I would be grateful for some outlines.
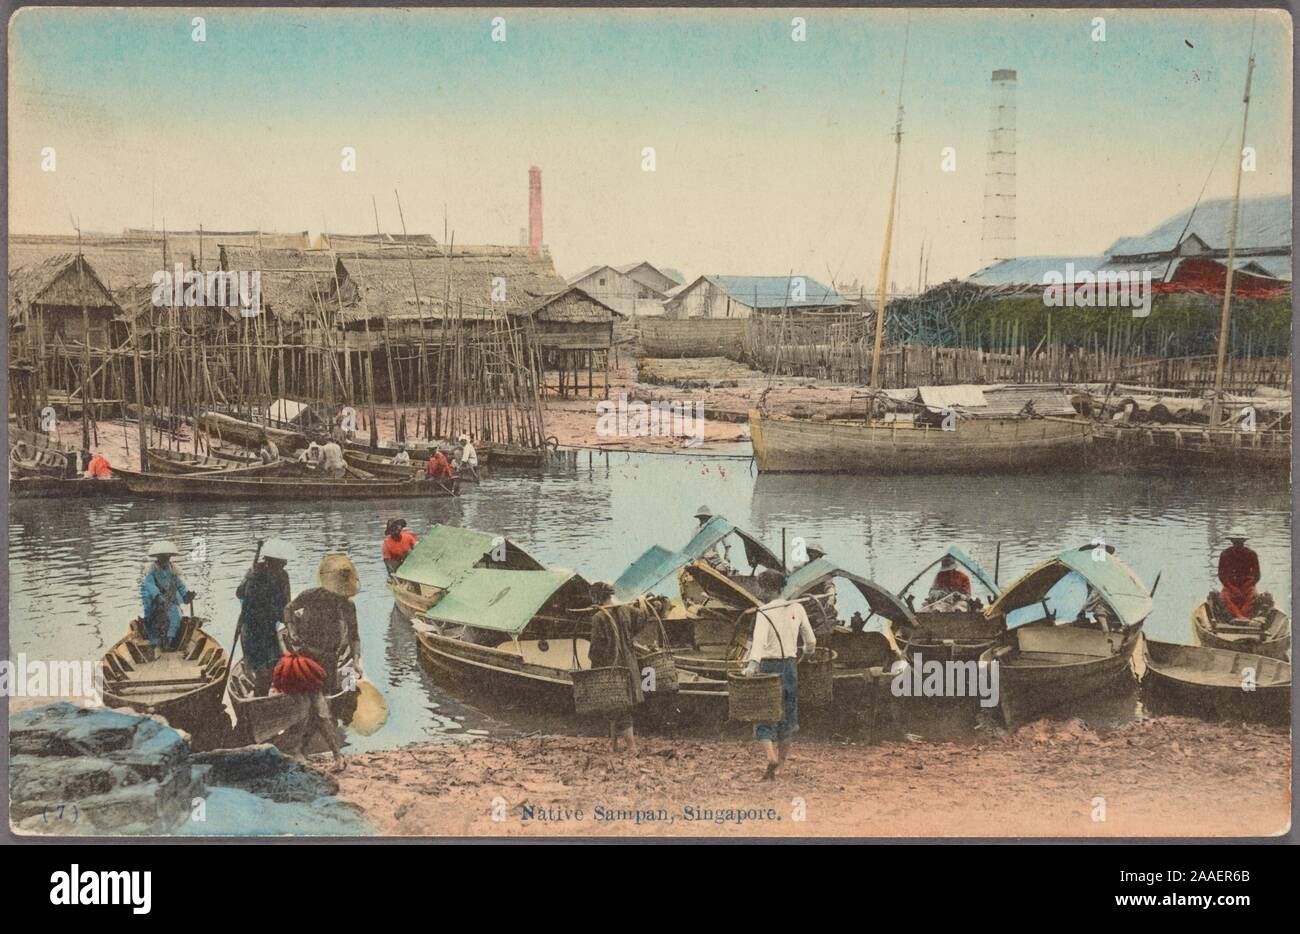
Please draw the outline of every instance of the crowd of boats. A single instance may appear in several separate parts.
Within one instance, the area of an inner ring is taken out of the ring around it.
[[[130,495],[143,498],[313,500],[438,497],[456,495],[464,483],[477,483],[488,466],[511,468],[542,466],[553,452],[488,442],[473,444],[467,435],[452,439],[390,444],[368,443],[343,430],[306,431],[209,411],[184,427],[195,440],[191,445],[145,448],[142,470],[112,463],[98,474],[86,468],[95,460],[90,452],[74,451],[50,440],[46,435],[10,426],[10,492],[17,496],[99,496]],[[334,471],[326,470],[321,451],[331,442],[337,445],[342,464]],[[429,463],[441,453],[451,470],[434,470]]]
[[[599,712],[583,701],[582,681],[593,670],[590,654],[594,617],[612,604],[635,606],[643,623],[633,635],[646,700],[637,717],[661,726],[754,719],[736,712],[758,597],[759,573],[774,569],[786,575],[781,599],[805,605],[821,654],[801,662],[800,696],[810,715],[855,716],[874,724],[887,705],[922,703],[993,707],[1009,729],[1049,714],[1070,715],[1083,705],[1132,689],[1136,677],[1151,708],[1282,723],[1290,713],[1290,619],[1267,599],[1256,618],[1232,618],[1212,596],[1191,611],[1188,645],[1152,640],[1142,634],[1160,579],[1148,586],[1109,546],[1089,544],[1050,555],[1006,587],[958,547],[948,547],[898,592],[847,569],[810,543],[793,569],[757,537],[702,509],[699,527],[679,549],[651,546],[612,583],[613,597],[602,606],[593,600],[592,582],[572,570],[546,566],[506,536],[443,524],[430,526],[387,577],[396,616],[412,626],[420,659],[445,689],[470,701],[564,716]],[[107,704],[157,712],[199,736],[219,725],[220,743],[275,742],[297,714],[293,701],[255,692],[252,679],[190,615],[173,652],[148,644],[139,621],[103,657]],[[238,729],[231,735],[221,699],[227,682]],[[995,696],[976,691],[995,667]]]

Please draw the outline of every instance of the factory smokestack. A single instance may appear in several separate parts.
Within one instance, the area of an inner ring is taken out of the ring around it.
[[[531,166],[529,170],[529,256],[539,256],[542,250],[543,238],[543,228],[542,213],[543,209],[542,196],[541,169],[536,166]]]
[[[983,216],[982,259],[985,265],[1016,257],[1016,70],[999,69],[992,72],[992,103]]]

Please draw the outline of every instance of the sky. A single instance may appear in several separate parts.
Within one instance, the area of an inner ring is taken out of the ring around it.
[[[894,155],[892,133],[901,88],[904,111],[898,204],[889,277],[900,287],[915,287],[924,243],[931,283],[978,270],[994,68],[1016,69],[1017,253],[1098,254],[1118,237],[1144,232],[1197,199],[1231,196],[1253,19],[1256,61],[1247,144],[1255,149],[1255,169],[1244,174],[1243,195],[1290,193],[1292,20],[1282,11],[758,10],[308,10],[23,8],[11,20],[9,34],[9,226],[14,232],[116,231],[130,227],[374,232],[401,232],[396,191],[409,232],[454,233],[457,243],[516,243],[527,222],[529,165],[542,167],[546,241],[560,274],[646,259],[693,274],[802,275],[874,287],[880,264]],[[355,171],[343,171],[343,147],[356,149]],[[805,41],[793,41],[795,16],[805,20]],[[493,41],[494,17],[504,18],[504,41]],[[204,41],[194,41],[193,17],[204,18]],[[946,147],[955,150],[955,171],[943,171]],[[646,171],[645,147],[654,149],[654,171]]]

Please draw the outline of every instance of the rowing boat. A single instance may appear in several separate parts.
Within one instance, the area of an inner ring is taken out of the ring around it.
[[[233,441],[248,447],[255,447],[259,445],[264,434],[283,452],[292,452],[309,445],[306,436],[299,432],[242,420],[218,412],[205,412],[198,419],[199,427],[225,441]]]
[[[929,609],[923,604],[921,609],[913,609],[914,624],[904,623],[894,626],[893,631],[901,649],[909,658],[918,653],[924,658],[942,660],[973,661],[995,644],[1005,631],[1005,625],[1001,618],[989,618],[978,604],[974,608],[962,610]],[[950,546],[942,556],[921,570],[897,595],[911,607],[915,601],[911,589],[946,557],[950,557],[970,574],[985,592],[983,598],[990,603],[998,597],[1000,589],[977,562],[957,546]]]
[[[124,481],[129,492],[135,495],[163,499],[211,499],[242,500],[251,499],[336,501],[381,498],[430,498],[456,495],[456,483],[424,479],[398,480],[311,479],[273,476],[249,475],[244,471],[258,468],[247,468],[236,471],[215,472],[198,475],[172,475],[143,473],[119,469],[115,471]]]
[[[98,498],[117,497],[128,493],[125,483],[121,478],[116,476],[107,478],[86,478],[78,477],[70,478],[36,477],[14,478],[9,481],[9,491],[12,498],[46,498],[50,497],[65,498],[71,497]]]
[[[409,479],[423,475],[423,465],[419,463],[395,464],[387,457],[347,448],[344,452],[344,459],[349,465],[373,475],[401,479]]]
[[[1163,702],[1221,716],[1268,720],[1285,720],[1290,711],[1291,665],[1285,661],[1246,652],[1154,641],[1143,637],[1142,687],[1156,696],[1157,703]]]
[[[221,704],[227,662],[226,655],[219,643],[202,628],[206,620],[189,616],[183,619],[177,650],[165,651],[149,643],[143,633],[142,622],[138,619],[132,622],[126,635],[111,647],[102,659],[105,705],[112,707],[128,707],[145,714],[157,714],[165,718],[172,727],[189,732],[198,743],[227,729],[228,721]]]
[[[1010,586],[985,612],[990,620],[999,620],[1010,629],[997,645],[980,654],[980,665],[997,664],[999,705],[1006,725],[1011,729],[1059,707],[1109,693],[1126,679],[1132,680],[1131,662],[1142,627],[1153,603],[1147,586],[1107,548],[1099,560],[1097,548],[1087,547],[1061,553],[1030,571]],[[1090,621],[1082,609],[1072,622],[1057,625],[1057,613],[1068,608],[1081,583],[1096,597]]]
[[[227,454],[220,456],[198,454],[160,448],[147,448],[146,453],[146,462],[150,471],[157,473],[182,474],[229,470],[233,468],[254,466],[262,463],[257,456],[242,456]]]
[[[301,723],[306,713],[305,707],[310,701],[306,695],[280,694],[258,694],[253,678],[247,669],[245,659],[241,658],[231,668],[229,683],[229,699],[235,714],[235,741],[242,744],[269,743],[285,751],[297,751],[288,749],[289,730]],[[324,697],[334,714],[344,719],[350,717],[356,691],[341,691]],[[309,755],[327,750],[330,746],[317,734],[313,734],[302,751]],[[336,738],[341,744],[345,738],[344,730],[336,723],[332,723]]]
[[[1275,607],[1270,608],[1267,614],[1259,620],[1236,620],[1225,622],[1217,619],[1208,603],[1202,603],[1192,613],[1193,634],[1198,644],[1210,648],[1247,652],[1285,661],[1289,654],[1291,640],[1289,615]]]

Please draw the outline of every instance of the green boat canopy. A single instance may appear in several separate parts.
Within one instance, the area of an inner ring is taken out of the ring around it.
[[[394,574],[399,579],[446,590],[466,572],[488,563],[495,544],[504,540],[500,536],[444,524],[436,524],[424,533]],[[540,570],[544,567],[512,542],[504,539],[506,560],[510,567],[526,570]]]
[[[1133,626],[1145,620],[1153,605],[1150,591],[1129,567],[1107,549],[1102,550],[1103,558],[1099,560],[1093,556],[1097,549],[1092,546],[1085,546],[1079,549],[1063,552],[1033,569],[1009,586],[1005,591],[986,611],[987,617],[1005,616],[1016,610],[1042,602],[1057,583],[1071,573],[1077,574],[1092,587],[1115,613],[1125,627]]]
[[[789,575],[782,595],[787,599],[798,599],[815,587],[828,580],[843,578],[853,583],[870,607],[872,612],[894,623],[916,624],[913,614],[900,600],[885,588],[868,579],[842,568],[828,558],[821,557],[804,565]]]
[[[572,581],[586,584],[578,575],[566,570],[532,570],[528,571],[474,568],[465,571],[448,593],[424,614],[429,619],[501,632],[517,638],[537,613],[554,595]]]
[[[633,599],[645,593],[676,570],[701,557],[711,548],[728,535],[735,533],[743,541],[747,561],[750,565],[779,570],[783,567],[781,560],[757,539],[738,528],[722,516],[715,516],[702,526],[685,546],[677,552],[671,552],[657,545],[650,548],[629,565],[614,583],[615,596],[622,601]]]

